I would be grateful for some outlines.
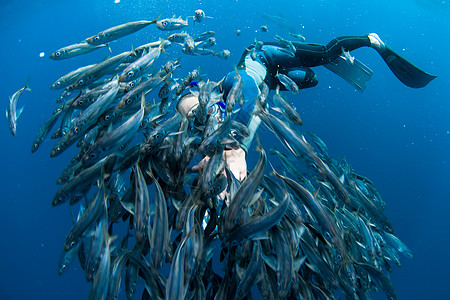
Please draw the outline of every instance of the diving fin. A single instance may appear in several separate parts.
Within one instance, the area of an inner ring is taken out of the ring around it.
[[[345,80],[352,85],[361,92],[366,88],[366,82],[370,79],[373,74],[373,71],[361,62],[356,59],[355,58],[351,64],[344,56],[340,56],[332,62],[322,65]]]
[[[432,80],[438,76],[431,75],[421,70],[410,62],[403,58],[390,47],[387,44],[384,51],[380,51],[380,55],[397,78],[403,83],[407,86],[414,88],[420,88],[424,87]]]

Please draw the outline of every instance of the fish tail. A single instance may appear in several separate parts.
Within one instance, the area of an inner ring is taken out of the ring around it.
[[[256,148],[256,151],[260,151],[258,152],[264,151],[262,146],[261,141],[257,133],[256,136],[257,142],[258,144]]]
[[[26,91],[32,92],[31,88],[29,88],[30,77],[29,79],[29,76],[26,80],[26,82],[23,88],[23,90],[28,90]]]
[[[156,23],[159,18],[161,17],[162,13],[160,13],[156,18],[151,21],[150,20],[150,24]]]
[[[273,155],[275,155],[277,150],[276,151],[275,143],[272,148],[269,149],[269,153]]]

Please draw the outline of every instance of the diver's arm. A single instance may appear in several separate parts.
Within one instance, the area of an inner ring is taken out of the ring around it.
[[[236,178],[240,181],[241,181],[246,178],[247,174],[246,153],[242,148],[237,148],[239,149],[224,150],[224,157],[227,164],[227,166]]]

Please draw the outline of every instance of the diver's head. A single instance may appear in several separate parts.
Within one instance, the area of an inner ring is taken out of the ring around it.
[[[176,110],[184,117],[188,117],[189,113],[193,111],[197,105],[198,105],[199,101],[197,96],[191,93],[188,93],[180,98],[177,105]]]
[[[196,109],[199,103],[198,97],[192,93],[188,93],[180,98],[177,105],[176,109],[182,116],[188,118],[196,115]],[[219,122],[223,122],[225,118],[226,114],[226,105],[223,101],[219,101],[215,103],[207,106],[207,114],[210,116],[215,116]]]

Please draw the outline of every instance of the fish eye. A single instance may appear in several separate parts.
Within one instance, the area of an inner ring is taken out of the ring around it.
[[[80,128],[76,127],[73,129],[74,133],[78,133],[79,129]]]
[[[316,164],[312,163],[311,162],[311,167],[316,170],[318,169]]]
[[[90,156],[90,158],[94,159],[95,157],[96,159],[96,154],[95,153],[91,153]]]
[[[126,99],[125,103],[128,104],[129,104],[131,103],[131,99],[129,98],[127,99]]]
[[[168,23],[165,21],[163,22],[162,23],[163,26],[167,26]]]
[[[127,74],[128,77],[133,77],[134,76],[134,72],[133,71],[129,71]]]
[[[328,239],[332,238],[331,237],[330,233],[328,232],[325,233],[325,238]]]
[[[61,82],[59,81],[58,80],[55,84],[55,86],[60,86]]]
[[[78,103],[78,105],[83,105],[83,100],[80,100]]]
[[[100,38],[101,37],[97,36],[93,39],[96,41],[98,41]]]
[[[132,88],[136,85],[135,84],[134,82],[130,82],[129,85],[130,88]]]
[[[70,246],[71,248],[75,246],[75,242],[73,240],[70,244]]]
[[[60,51],[56,51],[55,54],[56,58],[57,57],[61,56],[61,52]]]
[[[81,78],[78,82],[78,85],[83,85],[84,84],[84,80],[82,79]]]
[[[105,121],[108,121],[110,118],[109,114],[108,116],[107,114],[104,118]]]

